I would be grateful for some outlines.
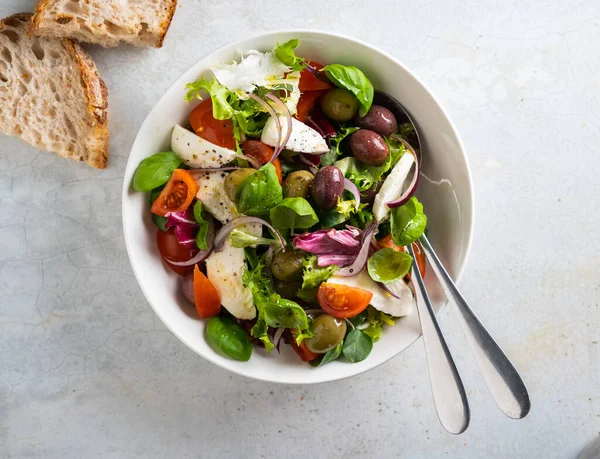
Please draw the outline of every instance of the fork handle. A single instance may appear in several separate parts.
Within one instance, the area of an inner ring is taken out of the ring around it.
[[[521,377],[511,362],[478,318],[460,292],[437,256],[426,236],[422,235],[420,239],[424,252],[444,290],[446,297],[454,303],[459,314],[459,320],[475,357],[480,370],[491,394],[501,411],[507,416],[514,419],[520,419],[526,416],[530,409],[530,401],[527,389]]]
[[[459,434],[465,431],[468,426],[470,418],[470,411],[464,387],[457,369],[441,331],[417,265],[413,263],[412,275],[420,294],[420,301],[416,301],[418,314],[420,320],[425,348],[426,357],[430,379],[434,402],[439,419],[443,427],[452,434]],[[407,248],[414,260],[414,253],[410,244]]]

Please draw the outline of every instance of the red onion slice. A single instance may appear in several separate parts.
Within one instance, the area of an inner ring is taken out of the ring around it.
[[[273,339],[273,343],[275,348],[279,349],[279,343],[285,329],[283,328],[278,328],[275,333]]]
[[[281,140],[272,157],[270,163],[274,161],[282,151],[289,140],[292,130],[292,117],[290,112],[286,105],[277,97],[271,93],[267,93],[265,97],[272,101],[275,105],[279,112],[285,116],[287,124],[287,129],[285,137]]]
[[[248,155],[240,155],[240,157],[250,163],[255,169],[259,169],[262,167],[262,163],[255,158],[252,157]]]
[[[360,202],[360,193],[358,189],[355,184],[348,179],[344,177],[344,189],[348,191],[353,194],[355,202],[355,210],[357,211],[359,210]]]
[[[304,154],[300,154],[299,156],[299,160],[304,164],[308,166],[310,172],[314,175],[318,172],[318,167],[309,159],[304,156]]]
[[[282,251],[285,251],[285,241],[279,232],[271,225],[266,221],[257,217],[245,216],[241,216],[235,218],[222,227],[217,234],[214,241],[213,246],[215,252],[221,251],[231,231],[237,227],[247,224],[260,224],[265,226],[271,230],[277,237],[282,247]]]
[[[377,230],[378,222],[372,222],[364,232],[361,241],[361,248],[355,260],[352,264],[337,271],[335,275],[345,277],[354,276],[360,273],[366,264],[369,255],[369,251],[371,244],[371,240]]]
[[[405,204],[415,192],[417,188],[420,174],[420,166],[417,155],[412,147],[405,141],[399,137],[393,137],[400,141],[404,144],[407,149],[407,153],[413,155],[415,160],[414,167],[414,173],[411,182],[399,198],[386,203],[389,208],[399,207]]]
[[[185,298],[190,304],[195,306],[194,290],[193,281],[193,273],[181,279],[182,291]]]

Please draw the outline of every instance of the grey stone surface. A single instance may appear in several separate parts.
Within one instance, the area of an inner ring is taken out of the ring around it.
[[[600,161],[600,4],[596,1],[484,1],[432,0],[420,2],[182,0],[163,49],[90,49],[110,90],[111,159],[109,168],[101,172],[35,150],[12,138],[0,137],[0,457],[13,458],[245,457],[572,458],[600,432],[600,261],[600,219],[597,208]],[[488,394],[450,309],[444,310],[440,319],[465,380],[472,407],[472,427],[457,438],[442,431],[434,413],[421,341],[381,368],[349,380],[307,387],[271,385],[234,376],[202,360],[168,332],[143,298],[130,269],[122,237],[120,207],[121,178],[130,147],[146,114],[171,82],[197,59],[232,40],[280,28],[311,28],[335,31],[361,38],[393,54],[416,72],[445,104],[463,139],[472,165],[476,194],[476,241],[461,287],[521,371],[531,392],[533,407],[529,417],[519,422],[504,418]],[[32,0],[2,0],[0,17],[33,8]]]

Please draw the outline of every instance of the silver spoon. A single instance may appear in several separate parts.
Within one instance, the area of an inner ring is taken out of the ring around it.
[[[446,297],[454,303],[458,312],[461,325],[476,359],[477,363],[492,396],[503,413],[507,416],[514,419],[520,419],[526,416],[530,409],[530,401],[527,389],[521,377],[511,362],[475,314],[456,286],[434,251],[427,237],[423,235],[420,240],[428,260],[445,293]]]
[[[443,427],[452,434],[460,434],[467,429],[470,419],[470,410],[464,387],[457,369],[441,331],[428,295],[420,272],[417,263],[413,263],[412,274],[423,301],[416,301],[418,315],[421,325],[433,397],[438,417]],[[408,250],[411,256],[416,259],[412,246],[408,245]]]

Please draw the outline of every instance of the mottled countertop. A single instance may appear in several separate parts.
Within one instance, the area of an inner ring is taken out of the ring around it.
[[[600,194],[600,4],[596,1],[479,1],[371,2],[181,0],[163,49],[90,49],[109,88],[111,151],[109,168],[101,172],[33,149],[13,138],[0,138],[0,456],[13,458],[247,457],[572,458],[600,432],[600,216],[596,203]],[[294,27],[337,31],[370,42],[400,59],[424,80],[444,104],[462,136],[472,167],[476,197],[474,247],[461,286],[485,323],[515,362],[530,389],[533,408],[526,420],[512,421],[502,415],[486,390],[450,307],[439,316],[461,370],[471,403],[472,423],[465,435],[451,436],[441,429],[434,412],[421,340],[381,368],[348,380],[312,386],[286,386],[257,382],[233,375],[211,365],[180,343],[161,323],[143,297],[130,268],[122,236],[120,199],[123,170],[138,127],[165,89],[194,62],[227,42],[269,30]],[[3,0],[0,17],[33,8],[32,0]]]

